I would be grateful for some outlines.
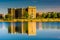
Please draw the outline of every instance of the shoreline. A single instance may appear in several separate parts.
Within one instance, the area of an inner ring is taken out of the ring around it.
[[[42,19],[19,19],[7,20],[2,20],[4,19],[0,20],[0,22],[60,22],[60,17],[59,19],[57,18],[54,19],[50,18],[46,18],[48,19],[40,18]]]

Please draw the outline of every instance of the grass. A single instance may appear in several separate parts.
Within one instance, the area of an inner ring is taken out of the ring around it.
[[[15,21],[13,22],[21,21],[19,22],[24,21],[28,21],[39,22],[60,22],[60,18],[45,18],[47,19],[43,18],[38,19],[34,18],[35,19],[17,19],[7,20],[3,20],[4,23],[6,21],[9,22],[13,21],[11,22]],[[2,21],[1,19],[0,22]]]

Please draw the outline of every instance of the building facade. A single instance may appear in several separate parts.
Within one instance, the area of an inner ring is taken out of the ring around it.
[[[9,13],[11,17],[14,18],[15,18],[15,8],[8,8],[8,15]]]
[[[8,8],[8,13],[11,14],[12,17],[16,19],[24,18],[24,16],[26,16],[28,14],[29,17],[28,18],[36,18],[36,7],[33,6],[30,6],[26,8]],[[26,14],[26,13],[28,13]]]
[[[29,18],[36,18],[36,7],[34,6],[29,6],[28,9]]]

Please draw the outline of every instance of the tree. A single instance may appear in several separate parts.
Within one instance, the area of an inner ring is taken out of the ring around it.
[[[6,14],[8,15],[5,15],[5,19],[8,20],[14,19],[13,18],[10,14]]]
[[[47,14],[43,13],[42,16],[42,18],[46,18]]]
[[[57,13],[53,13],[53,18],[57,18]]]
[[[57,12],[57,17],[60,18],[60,11],[58,14]]]
[[[23,18],[28,18],[29,14],[28,16],[28,12],[25,12],[23,16],[25,17]]]
[[[47,13],[47,18],[51,18],[51,13]]]

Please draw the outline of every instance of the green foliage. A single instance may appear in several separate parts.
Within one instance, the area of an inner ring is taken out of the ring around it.
[[[53,18],[57,18],[57,13],[53,13]]]
[[[41,18],[60,18],[60,12],[50,12],[46,13],[42,13],[42,16],[39,15],[36,17]]]
[[[49,12],[46,16],[46,18],[50,18],[51,16],[51,14]]]
[[[57,17],[60,18],[60,13],[57,13]]]
[[[7,20],[11,20],[12,19],[11,15],[7,14],[9,15],[5,15],[5,19]]]
[[[46,15],[48,14],[43,13],[42,16],[42,18],[46,18]]]
[[[29,14],[28,16],[28,12],[25,12],[23,16],[25,17],[23,18],[28,18]]]

